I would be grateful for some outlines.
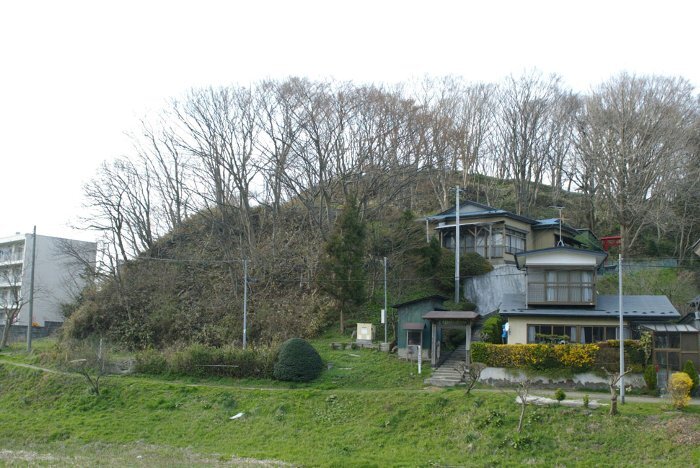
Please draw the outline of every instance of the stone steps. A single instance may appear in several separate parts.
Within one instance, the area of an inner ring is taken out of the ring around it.
[[[461,366],[464,362],[464,358],[466,350],[464,344],[453,351],[451,355],[447,358],[443,364],[432,372],[430,379],[427,379],[426,383],[434,386],[447,387],[458,385],[461,381],[462,374],[461,371]]]

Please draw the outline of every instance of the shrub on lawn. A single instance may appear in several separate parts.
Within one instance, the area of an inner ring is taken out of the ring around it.
[[[652,392],[656,390],[657,384],[657,375],[656,370],[654,366],[650,364],[645,369],[643,377],[648,390]]]
[[[687,360],[683,367],[683,371],[689,376],[692,381],[691,394],[697,390],[700,382],[700,378],[694,364],[691,360]]]
[[[273,374],[275,379],[286,381],[294,381],[305,382],[313,380],[319,376],[323,369],[323,362],[317,351],[305,340],[298,338],[293,338],[283,343],[280,349],[278,359],[274,366]]]
[[[555,399],[560,402],[566,399],[566,395],[564,391],[560,388],[557,388],[554,394]]]
[[[690,400],[690,390],[692,386],[692,379],[684,372],[677,372],[672,374],[669,383],[668,388],[672,401],[672,406],[677,409],[682,409],[686,407]]]
[[[135,357],[135,371],[138,373],[156,375],[165,373],[167,370],[167,360],[162,352],[152,349],[148,349],[137,353]]]

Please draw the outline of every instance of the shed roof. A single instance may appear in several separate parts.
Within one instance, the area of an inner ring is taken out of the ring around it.
[[[432,311],[423,315],[423,319],[436,319],[459,320],[471,320],[479,317],[479,314],[473,311]]]
[[[402,326],[403,329],[408,330],[421,330],[425,327],[425,323],[423,322],[410,322],[408,323],[404,323]]]
[[[392,308],[397,308],[409,305],[415,303],[431,300],[446,301],[448,298],[444,296],[435,294],[437,295],[432,295],[419,298],[411,300],[396,304],[391,305]]]

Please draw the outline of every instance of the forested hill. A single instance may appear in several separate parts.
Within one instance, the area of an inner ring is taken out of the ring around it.
[[[589,95],[575,95],[556,77],[533,73],[494,84],[469,84],[456,79],[427,80],[419,85],[389,87],[296,79],[262,82],[250,87],[195,89],[143,122],[135,140],[135,153],[105,164],[84,190],[90,211],[85,224],[105,232],[106,248],[98,289],[86,292],[69,325],[76,335],[105,331],[135,346],[161,345],[186,340],[223,343],[240,336],[243,301],[243,260],[248,268],[251,339],[269,341],[293,334],[314,334],[325,328],[339,299],[320,284],[333,270],[324,262],[338,236],[340,214],[354,206],[359,244],[365,278],[343,280],[364,285],[358,304],[345,304],[360,310],[377,297],[383,257],[389,257],[392,298],[422,288],[434,258],[426,249],[424,227],[414,219],[452,206],[455,184],[467,189],[462,197],[535,217],[557,217],[551,205],[564,205],[564,220],[577,227],[590,227],[599,235],[623,234],[625,255],[665,255],[687,262],[693,242],[699,237],[700,107],[695,90],[681,78],[616,76],[594,88]]]

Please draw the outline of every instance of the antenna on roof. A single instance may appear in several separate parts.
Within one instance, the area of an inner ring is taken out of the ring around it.
[[[555,205],[556,206],[551,206],[549,207],[558,210],[559,218],[558,216],[559,228],[559,239],[556,245],[557,247],[561,247],[565,246],[565,245],[562,239],[562,212],[564,208],[565,207],[561,206]]]

